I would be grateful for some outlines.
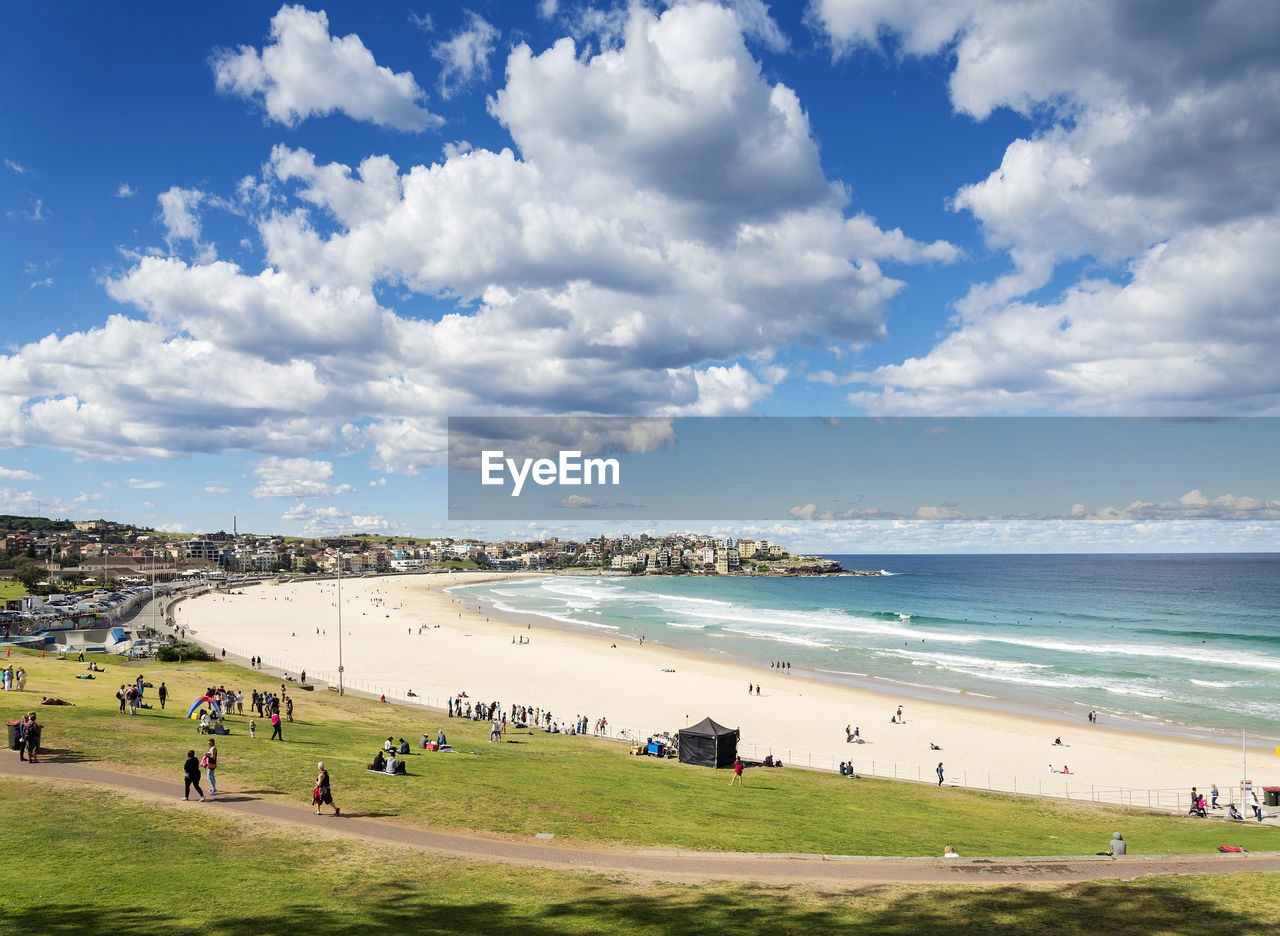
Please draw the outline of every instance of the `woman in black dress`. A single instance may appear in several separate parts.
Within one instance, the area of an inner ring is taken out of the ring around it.
[[[316,807],[316,815],[321,815],[321,805],[329,805],[333,807],[335,816],[340,815],[340,809],[334,804],[331,792],[329,775],[322,762],[317,763],[318,773],[313,794],[313,803]]]

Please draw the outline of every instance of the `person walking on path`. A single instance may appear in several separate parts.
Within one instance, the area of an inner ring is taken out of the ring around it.
[[[37,763],[37,755],[39,751],[42,729],[41,723],[37,722],[34,710],[28,714],[23,732],[23,739],[26,750],[27,761],[32,764]],[[1261,818],[1259,811],[1259,819]]]
[[[183,801],[188,801],[190,792],[193,786],[199,797],[201,802],[205,802],[205,797],[199,783],[200,775],[200,768],[194,750],[189,750],[183,769],[184,775],[184,792]]]
[[[322,761],[317,764],[318,773],[313,794],[313,803],[316,807],[315,815],[321,815],[321,805],[329,805],[333,807],[335,816],[340,815],[340,809],[334,804],[331,792],[330,777]]]
[[[273,711],[270,717],[270,721],[273,727],[273,731],[270,740],[276,739],[283,740],[281,723],[281,719],[278,711]]]
[[[168,695],[167,685],[162,681],[161,685],[157,691],[158,698],[162,711],[165,707],[166,702]]]
[[[216,771],[217,767],[218,753],[215,740],[211,738],[208,742],[208,747],[200,764],[206,769],[206,773],[210,788],[210,795],[217,794],[216,783]]]
[[[943,763],[940,761],[936,769],[936,773],[938,778],[938,786],[942,785],[944,781],[944,774]]]
[[[735,757],[735,761],[733,766],[734,776],[730,782],[731,788],[736,783],[741,787],[743,784],[743,772],[744,766],[739,756]]]
[[[1215,809],[1220,808],[1218,803],[1219,791],[1215,782],[1211,787],[1211,807]]]

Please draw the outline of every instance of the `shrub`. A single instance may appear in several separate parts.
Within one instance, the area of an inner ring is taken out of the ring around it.
[[[160,647],[157,651],[156,658],[159,662],[181,662],[186,660],[209,661],[215,658],[199,645],[188,642],[177,642],[172,645]]]

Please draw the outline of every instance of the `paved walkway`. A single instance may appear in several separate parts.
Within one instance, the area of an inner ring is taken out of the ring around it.
[[[1280,871],[1280,853],[1197,856],[1133,856],[1118,860],[1091,857],[1009,858],[880,858],[802,854],[713,853],[634,848],[574,847],[550,841],[529,841],[506,836],[416,828],[354,814],[316,816],[310,808],[229,791],[201,803],[184,804],[181,808],[207,809],[325,830],[336,834],[473,859],[567,870],[623,871],[661,879],[845,883],[926,882],[993,883],[1067,882],[1103,879],[1131,879],[1153,875]],[[182,788],[178,774],[171,782],[83,764],[43,761],[33,766],[19,761],[14,751],[0,751],[0,776],[35,777],[103,786],[173,801]]]

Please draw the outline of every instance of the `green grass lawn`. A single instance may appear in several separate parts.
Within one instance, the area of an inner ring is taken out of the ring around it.
[[[19,582],[5,579],[7,580],[0,580],[0,601],[23,597],[29,594],[25,586]]]
[[[344,809],[391,817],[411,825],[491,831],[525,837],[544,831],[573,841],[706,850],[921,856],[938,855],[949,841],[965,856],[1081,855],[1104,850],[1114,830],[1121,830],[1136,854],[1208,853],[1221,844],[1240,844],[1252,851],[1280,850],[1280,829],[921,785],[845,778],[801,770],[748,770],[745,788],[729,788],[727,773],[628,755],[621,744],[578,737],[512,731],[504,743],[487,743],[488,725],[319,690],[296,693],[295,723],[285,725],[285,743],[268,741],[270,726],[260,719],[256,741],[247,737],[248,716],[227,719],[233,733],[220,739],[219,788],[260,791],[262,797],[308,804],[316,761],[324,760],[332,775],[336,799]],[[0,696],[7,721],[44,695],[59,696],[78,705],[39,709],[51,757],[97,762],[137,773],[172,778],[177,791],[186,749],[204,747],[184,713],[207,685],[278,690],[280,683],[256,672],[221,663],[135,664],[97,657],[108,670],[92,681],[74,679],[85,667],[73,662],[22,656],[30,675],[26,697]],[[393,778],[363,770],[387,735],[411,741],[443,727],[459,754],[415,754],[408,759],[410,776]],[[141,672],[157,685],[164,679],[172,693],[168,711],[153,709],[134,717],[118,715],[114,691]]]
[[[1082,936],[1219,936],[1223,933],[1266,933],[1280,930],[1280,874],[1174,877],[1081,884],[822,886],[719,884],[696,885],[471,862],[352,840],[306,828],[281,828],[245,817],[128,794],[87,790],[77,785],[4,778],[0,780],[0,837],[7,858],[0,863],[0,936],[211,936],[254,936],[295,932],[313,936],[366,936],[377,933],[561,936],[725,934],[899,936],[976,934]]]

